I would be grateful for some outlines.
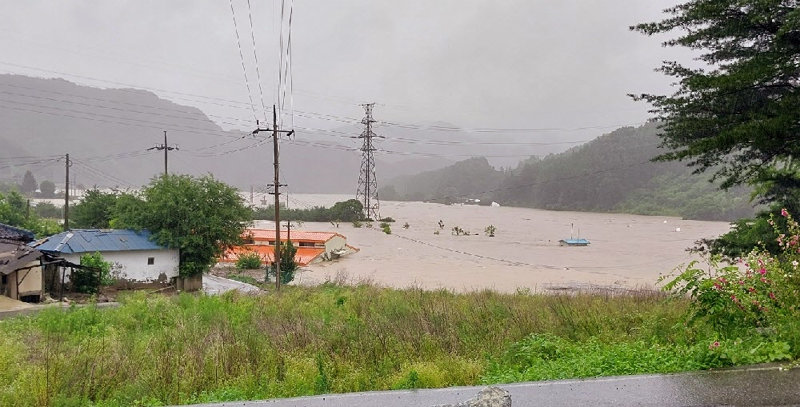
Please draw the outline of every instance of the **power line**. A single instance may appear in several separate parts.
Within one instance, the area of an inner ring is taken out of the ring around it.
[[[248,16],[250,27],[251,38],[253,45],[253,52],[257,76],[257,80],[259,91],[260,99],[265,120],[266,122],[266,113],[267,109],[265,105],[260,72],[260,66],[257,53],[257,48],[255,36],[255,32],[253,24],[252,15],[252,10],[250,0],[247,0],[248,12]]]
[[[258,118],[256,113],[252,97],[252,93],[250,87],[249,81],[247,75],[247,71],[245,66],[245,62],[242,50],[239,32],[232,0],[229,0],[231,12],[232,14],[237,46],[239,53],[242,68],[244,76],[245,83],[251,108],[255,119],[257,122]],[[249,6],[249,0],[248,3]]]

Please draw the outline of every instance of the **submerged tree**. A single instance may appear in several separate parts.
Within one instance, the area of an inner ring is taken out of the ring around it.
[[[673,95],[642,94],[634,98],[651,103],[657,120],[663,122],[662,145],[670,150],[656,158],[663,160],[687,160],[699,173],[711,169],[723,188],[745,183],[754,184],[761,203],[778,202],[795,210],[800,174],[795,158],[800,152],[800,121],[797,116],[800,106],[800,68],[800,7],[795,0],[692,0],[665,10],[669,16],[662,21],[636,25],[630,29],[649,35],[679,32],[676,38],[667,41],[664,45],[686,47],[700,52],[699,60],[704,67],[688,67],[676,62],[665,62],[659,70],[677,80],[677,89]]]

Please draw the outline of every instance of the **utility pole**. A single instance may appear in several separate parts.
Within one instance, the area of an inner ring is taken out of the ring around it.
[[[273,104],[273,151],[274,173],[274,183],[270,185],[274,186],[274,192],[269,193],[275,195],[274,202],[275,240],[275,247],[274,251],[275,257],[274,263],[276,279],[276,290],[280,290],[280,248],[281,244],[280,239],[280,223],[279,198],[280,194],[279,190],[281,186],[286,186],[279,183],[279,160],[278,137],[279,133],[285,133],[290,137],[295,131],[279,130],[277,124],[277,114],[275,106]],[[269,128],[258,128],[251,133],[254,135],[262,131],[269,131]]]
[[[153,147],[147,149],[147,151],[154,150],[164,150],[164,176],[168,175],[168,152],[172,150],[179,150],[178,145],[172,146],[168,146],[167,139],[167,132],[165,129],[164,134],[164,143],[161,145],[156,145]]]
[[[366,126],[361,135],[355,138],[363,139],[361,168],[356,199],[363,201],[363,209],[365,218],[376,220],[380,219],[379,212],[379,205],[377,181],[375,171],[374,148],[372,141],[375,137],[384,138],[372,132],[372,123],[376,122],[372,116],[373,103],[361,105],[365,108],[365,117],[360,122]]]
[[[69,157],[69,153],[66,154],[65,165],[66,174],[65,181],[65,188],[64,193],[65,193],[64,216],[64,231],[69,230],[69,191],[70,187],[69,178],[69,169],[72,164]]]

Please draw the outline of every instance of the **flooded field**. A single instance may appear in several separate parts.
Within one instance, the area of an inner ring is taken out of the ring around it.
[[[367,280],[377,284],[401,288],[415,286],[431,289],[444,288],[459,291],[490,289],[506,292],[527,289],[534,291],[589,288],[596,286],[616,288],[653,288],[660,274],[668,274],[695,258],[685,250],[698,239],[718,236],[729,229],[728,223],[691,221],[668,217],[593,213],[548,211],[522,208],[445,205],[415,202],[381,202],[381,216],[395,218],[390,235],[383,233],[375,222],[372,228],[355,228],[351,223],[342,223],[337,227],[329,223],[304,223],[298,229],[312,231],[335,231],[346,236],[349,244],[359,248],[359,252],[338,260],[311,265],[298,275],[297,283],[310,284],[345,277],[352,281]],[[352,198],[332,195],[298,195],[289,202],[295,208],[294,199],[302,201],[304,205],[330,205],[336,201]],[[591,243],[588,247],[561,247],[557,241],[570,237],[572,229],[574,236],[588,239]],[[468,236],[455,236],[451,230],[455,225],[472,234]],[[491,224],[496,228],[495,237],[488,237],[483,231]],[[258,226],[272,228],[272,222],[259,222]],[[437,226],[441,219],[444,229]],[[409,229],[402,228],[407,221]]]

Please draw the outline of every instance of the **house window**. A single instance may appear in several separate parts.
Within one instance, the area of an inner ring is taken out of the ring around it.
[[[154,259],[155,261],[154,257],[148,257],[147,264],[150,265],[154,265]]]

